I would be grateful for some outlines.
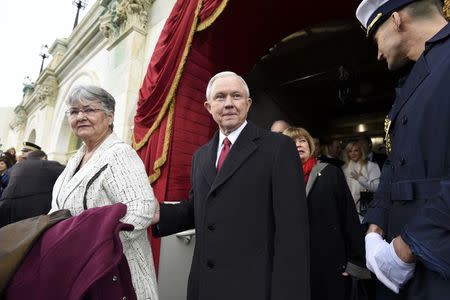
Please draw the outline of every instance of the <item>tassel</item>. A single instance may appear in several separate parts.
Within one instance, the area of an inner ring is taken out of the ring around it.
[[[444,0],[444,4],[443,9],[444,15],[449,22],[450,20],[450,0]]]

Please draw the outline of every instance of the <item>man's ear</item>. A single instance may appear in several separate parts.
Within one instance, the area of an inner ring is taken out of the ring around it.
[[[402,24],[402,19],[401,15],[397,12],[393,12],[391,16],[391,19],[392,23],[397,31],[400,31]]]
[[[206,108],[209,113],[211,113],[211,106],[209,102],[208,101],[207,99],[204,103],[204,107]]]

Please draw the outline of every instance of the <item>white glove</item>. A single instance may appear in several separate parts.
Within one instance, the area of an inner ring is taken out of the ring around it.
[[[407,263],[401,260],[397,255],[394,248],[394,239],[387,247],[383,247],[379,252],[375,254],[375,260],[381,271],[384,274],[395,284],[401,287],[409,280],[413,277],[415,269],[415,263]]]
[[[366,265],[369,270],[372,271],[383,284],[394,292],[398,294],[399,292],[400,286],[391,281],[380,269],[375,258],[380,251],[384,249],[389,247],[389,244],[385,241],[383,239],[380,234],[375,232],[371,232],[365,236],[366,260]]]
[[[399,293],[399,289],[410,279],[413,277],[415,268],[415,263],[405,263],[396,255],[393,244],[393,240],[389,245],[378,233],[372,232],[365,236],[366,251],[366,264],[368,269],[372,271],[383,284],[396,293]]]

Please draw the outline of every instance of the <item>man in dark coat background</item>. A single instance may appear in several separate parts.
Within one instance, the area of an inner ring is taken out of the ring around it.
[[[207,86],[205,106],[220,129],[209,143],[200,148],[193,156],[191,181],[192,185],[189,200],[176,205],[162,204],[154,219],[153,234],[159,237],[192,228],[196,228],[196,242],[188,285],[188,300],[227,300],[270,299],[285,300],[310,298],[309,275],[309,260],[308,221],[304,182],[297,151],[293,141],[288,137],[261,129],[246,120],[251,101],[247,84],[241,77],[231,72],[222,72],[212,78]]]
[[[383,299],[448,299],[450,294],[450,126],[449,118],[450,114],[450,27],[442,13],[442,2],[433,0],[364,0],[359,6],[356,14],[359,20],[367,30],[367,36],[373,37],[378,47],[378,59],[386,61],[390,70],[398,70],[411,61],[415,62],[402,84],[396,91],[396,98],[392,109],[386,122],[386,144],[389,155],[382,172],[380,184],[371,207],[367,212],[365,222],[369,224],[368,232],[366,236],[366,258],[368,266],[386,286],[395,293],[387,291]]]
[[[387,157],[385,154],[373,152],[373,145],[370,137],[366,136],[362,137],[360,137],[357,142],[363,150],[367,161],[370,161],[376,163],[379,167],[381,171]]]
[[[63,165],[55,161],[47,161],[45,152],[38,150],[30,152],[27,159],[16,165],[11,172],[9,182],[0,199],[0,227],[28,218],[43,214],[47,214],[51,207],[52,192],[54,183],[64,169]]]

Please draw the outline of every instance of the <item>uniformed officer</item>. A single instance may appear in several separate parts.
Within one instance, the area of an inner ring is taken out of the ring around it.
[[[367,212],[365,222],[369,225],[366,237],[366,256],[368,268],[376,274],[377,278],[395,293],[387,296],[393,299],[449,299],[450,290],[450,120],[450,28],[442,13],[442,6],[439,0],[364,0],[357,9],[356,16],[366,30],[367,36],[374,39],[378,47],[378,60],[386,60],[389,70],[398,70],[410,62],[415,62],[403,83],[396,91],[396,99],[385,125],[387,147],[390,152],[382,172],[380,185],[372,205]]]
[[[23,148],[20,150],[23,152],[29,152],[37,150],[41,150],[41,147],[31,142],[23,142]]]
[[[21,153],[18,157],[18,161],[20,162],[26,159],[27,159],[28,154],[32,152],[32,151],[41,150],[41,147],[31,142],[30,142],[26,141],[28,142],[23,142],[22,146],[24,147],[21,149]]]

